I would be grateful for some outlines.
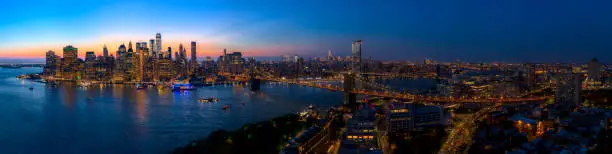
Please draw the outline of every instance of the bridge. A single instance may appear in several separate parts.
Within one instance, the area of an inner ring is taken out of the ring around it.
[[[399,99],[418,102],[460,103],[490,103],[494,102],[505,103],[521,102],[540,101],[547,99],[549,97],[527,97],[507,98],[501,97],[479,98],[458,98],[439,96],[432,96],[418,95],[405,92],[400,92],[392,89],[385,85],[381,84],[369,79],[361,74],[348,72],[342,73],[343,78],[340,82],[344,85],[337,85],[321,82],[322,81],[337,81],[339,80],[329,79],[303,80],[279,78],[268,72],[262,71],[254,68],[251,77],[260,80],[261,80],[292,84],[336,91],[344,92],[346,96],[346,102],[355,103],[357,94],[364,95]],[[377,74],[380,75],[391,75],[389,74]]]

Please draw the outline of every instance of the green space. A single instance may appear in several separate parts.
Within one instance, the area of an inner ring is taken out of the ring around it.
[[[247,124],[235,131],[218,130],[211,133],[208,137],[196,140],[191,142],[186,146],[175,149],[172,153],[179,154],[188,154],[197,153],[218,154],[241,153],[257,153],[266,154],[279,153],[287,141],[288,141],[298,133],[303,130],[309,125],[305,122],[300,120],[299,116],[294,114],[289,114],[284,116],[275,118],[269,121],[265,121],[252,124]]]

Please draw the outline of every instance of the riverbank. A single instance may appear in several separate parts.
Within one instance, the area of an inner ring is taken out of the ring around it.
[[[209,153],[221,154],[238,153],[279,153],[284,146],[283,145],[299,132],[307,127],[307,123],[300,120],[299,116],[295,114],[288,114],[283,116],[275,118],[269,121],[264,121],[252,124],[243,125],[240,129],[233,131],[227,131],[223,129],[211,132],[207,137],[195,140],[182,147],[177,148],[172,152],[175,154]]]

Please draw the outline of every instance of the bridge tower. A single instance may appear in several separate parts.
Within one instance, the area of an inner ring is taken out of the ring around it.
[[[354,74],[344,74],[344,86],[345,104],[356,104],[356,94],[351,91],[354,89],[355,89],[355,83]]]
[[[249,82],[250,86],[250,90],[252,91],[256,91],[260,90],[261,80],[256,78],[255,71],[255,67],[252,67],[250,72],[251,72],[249,76],[250,76]]]

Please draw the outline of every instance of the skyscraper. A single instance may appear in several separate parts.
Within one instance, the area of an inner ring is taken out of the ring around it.
[[[46,64],[43,71],[43,74],[47,75],[51,75],[55,73],[56,67],[56,56],[54,51],[50,50],[46,53],[45,65]]]
[[[333,58],[331,47],[328,52],[328,61],[333,61],[334,57]]]
[[[150,47],[149,45],[150,50],[148,51],[150,51],[150,55],[152,55],[153,57],[157,57],[156,56],[159,51],[157,51],[157,49],[155,47],[155,41],[154,39],[150,39],[149,41]]]
[[[169,46],[167,51],[166,55],[167,53],[166,57],[171,60],[172,58],[172,48],[170,47]]]
[[[63,59],[64,57],[63,65],[64,71],[62,76],[66,79],[74,79],[78,77],[75,75],[78,65],[78,48],[76,48],[70,45],[69,45],[63,48]]]
[[[187,53],[184,52],[185,50],[182,44],[179,44],[179,49],[178,53],[179,51],[179,56],[181,60],[187,59],[184,57],[186,57],[185,54]]]
[[[196,50],[196,43],[197,42],[193,41],[191,43],[191,61],[195,64],[196,61],[197,63]]]
[[[109,56],[108,54],[108,50],[106,45],[104,45],[103,50],[103,57],[105,57],[105,58]]]
[[[361,40],[357,40],[352,42],[352,62],[352,72],[358,73],[362,72],[362,68],[361,64],[362,60],[362,42]]]
[[[155,47],[156,45],[155,50],[157,52],[161,52],[162,48],[161,50],[162,46],[161,48],[162,44],[161,39],[161,34],[159,33],[156,34]],[[169,53],[169,54],[171,58],[171,53]]]

